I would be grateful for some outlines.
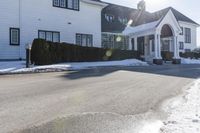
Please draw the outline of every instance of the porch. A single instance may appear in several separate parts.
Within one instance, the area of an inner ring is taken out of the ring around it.
[[[181,60],[179,55],[179,51],[178,36],[181,31],[180,27],[175,18],[171,12],[170,11],[167,15],[160,20],[133,27],[128,26],[124,31],[123,33],[129,36],[129,43],[132,50],[134,50],[139,51],[139,52],[141,56],[145,61],[154,63],[155,64],[162,65],[163,63],[163,59],[166,59],[168,55],[164,56],[166,55],[160,54],[165,52],[167,53],[171,53],[173,54],[171,60],[173,64],[180,64]]]

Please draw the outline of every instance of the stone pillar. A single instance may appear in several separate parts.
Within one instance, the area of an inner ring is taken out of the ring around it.
[[[161,57],[160,41],[160,35],[159,34],[155,34],[154,36],[155,50],[155,56],[153,60],[153,63],[158,65],[162,65],[163,63],[163,61]]]
[[[173,37],[174,43],[174,53],[173,62],[171,63],[176,64],[181,64],[181,60],[179,54],[179,49],[177,40],[177,36],[175,36]]]

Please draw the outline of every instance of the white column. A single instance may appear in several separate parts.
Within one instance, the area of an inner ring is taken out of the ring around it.
[[[129,37],[129,50],[132,50],[132,39],[133,38]]]
[[[175,35],[173,38],[174,43],[173,48],[174,46],[174,59],[175,59],[179,58],[177,56],[177,37]]]
[[[138,51],[136,50],[138,50],[137,45],[137,37],[135,37],[134,40],[134,50]]]
[[[161,55],[161,43],[160,34],[156,35],[158,36],[158,58],[161,59],[162,58]]]
[[[154,41],[155,45],[154,43],[155,47],[154,45],[155,51],[154,49],[155,53],[155,59],[158,59],[158,43],[157,34],[154,34]]]
[[[178,37],[176,35],[176,44],[177,54],[177,58],[180,59],[180,56],[179,51],[180,53],[179,48]]]

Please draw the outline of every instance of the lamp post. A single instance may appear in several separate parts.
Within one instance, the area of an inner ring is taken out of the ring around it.
[[[30,60],[31,48],[31,44],[26,44],[26,48],[25,46],[26,50],[26,68],[29,68],[30,66]]]

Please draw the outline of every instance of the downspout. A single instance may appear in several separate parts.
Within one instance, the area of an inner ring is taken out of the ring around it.
[[[20,35],[19,33],[20,38],[19,43],[20,43],[19,48],[19,59],[22,59],[21,52],[21,0],[19,0],[19,10],[18,8],[19,13],[19,17],[18,24],[19,22]]]

